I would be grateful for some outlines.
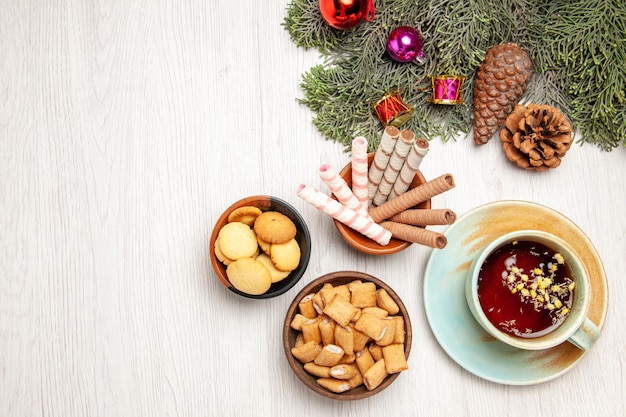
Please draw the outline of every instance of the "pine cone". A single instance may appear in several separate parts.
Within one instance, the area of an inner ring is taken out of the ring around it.
[[[473,126],[475,142],[480,145],[487,143],[509,115],[525,91],[532,74],[533,66],[528,53],[516,44],[511,43],[492,46],[486,53],[485,59],[481,64],[478,70],[474,86],[473,109],[474,117]]]
[[[546,105],[539,105],[531,103],[527,107],[523,105],[516,105],[514,112],[505,120],[505,126],[500,132],[500,137],[506,157],[520,167],[531,170],[542,171],[559,166],[563,157],[572,144],[572,134],[571,125],[565,116],[559,109]]]

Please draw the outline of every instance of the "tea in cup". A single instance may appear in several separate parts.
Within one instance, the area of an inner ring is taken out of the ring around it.
[[[599,329],[586,317],[589,308],[591,289],[584,265],[574,250],[562,239],[547,232],[534,230],[520,230],[503,235],[490,243],[472,263],[466,282],[466,298],[471,312],[481,326],[498,340],[518,348],[531,350],[546,349],[568,341],[583,350],[589,350],[600,335]]]

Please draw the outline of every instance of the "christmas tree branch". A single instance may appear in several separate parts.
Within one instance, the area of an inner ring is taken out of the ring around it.
[[[621,0],[555,0],[548,2],[541,0],[504,0],[493,2],[486,0],[422,0],[376,0],[376,15],[374,20],[343,31],[331,28],[321,17],[317,0],[292,0],[288,7],[284,25],[296,45],[306,48],[317,48],[322,54],[325,63],[313,67],[303,75],[301,84],[304,94],[300,101],[314,111],[314,124],[326,138],[339,142],[348,150],[353,138],[359,134],[368,138],[371,150],[378,146],[382,126],[373,111],[373,104],[391,90],[398,89],[406,102],[413,107],[413,117],[403,126],[429,139],[439,136],[444,140],[456,139],[459,132],[468,134],[472,125],[472,102],[474,76],[488,49],[496,43],[516,42],[530,53],[536,71],[522,101],[553,105],[560,108],[582,132],[582,141],[593,143],[608,151],[624,143],[626,135],[625,105],[626,49],[626,8]],[[396,26],[410,25],[422,33],[425,64],[394,62],[385,52],[387,36]],[[430,103],[430,76],[443,74],[461,75],[467,77],[462,89],[465,105],[445,106]]]

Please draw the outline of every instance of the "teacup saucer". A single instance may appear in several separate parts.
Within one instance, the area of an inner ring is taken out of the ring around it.
[[[528,229],[544,230],[567,240],[582,258],[591,281],[592,293],[589,319],[602,329],[606,315],[608,299],[608,291],[605,273],[601,260],[591,242],[578,226],[561,214],[547,207],[524,201],[499,201],[480,206],[458,218],[456,222],[445,231],[448,243],[444,249],[433,251],[427,263],[424,279],[424,302],[427,318],[432,331],[441,346],[451,358],[468,371],[482,378],[498,383],[513,385],[529,385],[548,381],[561,375],[573,367],[587,353],[566,342],[553,348],[539,351],[526,351],[511,347],[498,341],[483,330],[470,313],[465,297],[464,286],[466,274],[474,256],[495,237],[515,230]]]

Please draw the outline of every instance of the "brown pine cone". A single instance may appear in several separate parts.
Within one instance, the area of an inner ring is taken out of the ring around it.
[[[531,170],[542,171],[559,166],[563,157],[572,144],[572,135],[571,124],[559,109],[546,105],[539,105],[531,103],[527,107],[523,105],[516,105],[514,112],[505,120],[505,126],[500,132],[500,137],[506,157],[511,161],[516,163],[519,167]]]
[[[525,91],[532,74],[533,68],[532,62],[528,53],[516,44],[508,43],[494,46],[487,51],[485,58],[478,70],[474,85],[473,109],[474,117],[473,126],[475,142],[480,145],[488,142],[502,125]]]

